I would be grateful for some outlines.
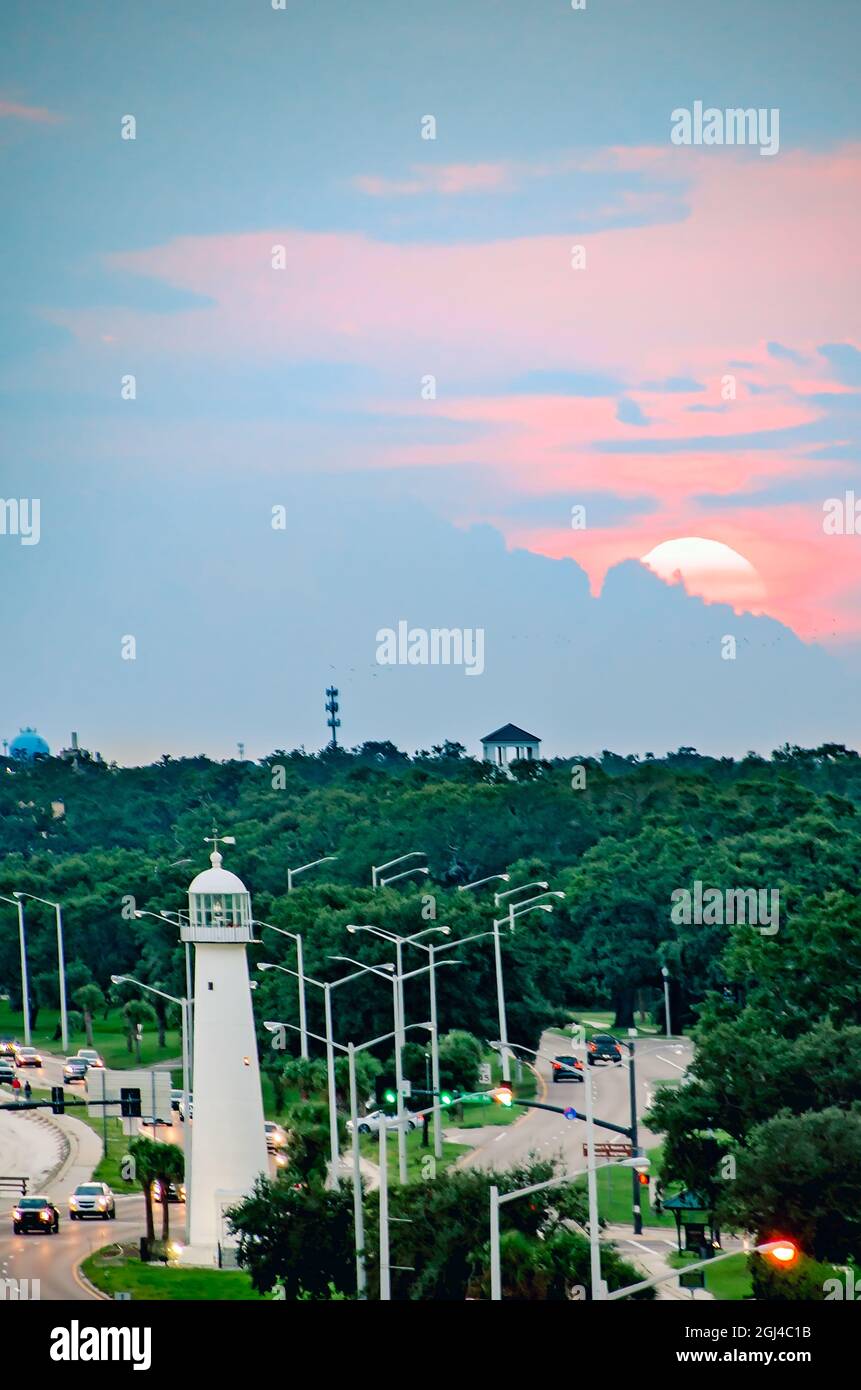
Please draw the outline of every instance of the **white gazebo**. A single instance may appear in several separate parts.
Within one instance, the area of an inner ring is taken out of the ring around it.
[[[224,1212],[252,1190],[257,1176],[268,1172],[263,1106],[246,948],[253,936],[250,896],[240,878],[223,868],[215,834],[210,868],[196,876],[189,888],[189,921],[181,924],[181,939],[195,944],[193,1067],[193,1119],[186,1117],[186,1144],[191,1143],[189,1244],[182,1256],[183,1263],[202,1265],[222,1264],[234,1243],[228,1232]]]
[[[510,762],[522,759],[528,761],[537,760],[540,755],[540,739],[517,726],[509,723],[482,738],[483,760],[493,762],[500,766],[507,766]]]

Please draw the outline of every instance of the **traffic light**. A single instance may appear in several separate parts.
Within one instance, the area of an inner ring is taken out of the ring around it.
[[[513,1103],[513,1093],[511,1087],[507,1085],[502,1085],[493,1089],[489,1093],[496,1102],[505,1107],[511,1107]]]
[[[398,1100],[397,1083],[394,1073],[382,1072],[375,1079],[375,1098],[377,1106],[387,1114],[392,1115],[396,1113]]]
[[[126,1118],[140,1118],[142,1113],[141,1108],[141,1093],[139,1088],[130,1088],[122,1087],[120,1093],[121,1117]]]
[[[63,1115],[65,1110],[64,1099],[64,1091],[62,1086],[52,1086],[51,1091],[51,1106],[53,1115]]]
[[[648,1172],[644,1171],[638,1171],[638,1182],[641,1187],[648,1189],[650,1184],[650,1177]]]

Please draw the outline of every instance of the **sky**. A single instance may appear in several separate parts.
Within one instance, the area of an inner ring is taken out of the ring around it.
[[[688,742],[718,754],[829,740],[859,743],[861,515],[855,527],[861,388],[858,46],[861,15],[855,0],[587,1],[442,0],[424,5],[259,0],[46,6],[6,0],[0,20],[0,174],[7,194],[0,265],[0,494],[8,507],[0,547],[3,641],[0,735],[34,723],[56,748],[77,728],[84,743],[124,762],[201,750],[222,757],[325,742],[324,687],[339,686],[344,742],[390,737],[410,749],[457,737],[477,752],[480,735],[509,720],[541,735],[547,753],[664,751]],[[399,624],[483,633],[483,671],[379,662],[379,633]],[[747,143],[675,143],[672,130],[695,107],[763,112]],[[38,544],[15,533],[7,500],[39,499]]]

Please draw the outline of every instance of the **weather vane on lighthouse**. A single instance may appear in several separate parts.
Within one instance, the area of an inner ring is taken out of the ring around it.
[[[204,841],[213,844],[213,850],[210,859],[215,868],[221,861],[221,856],[218,849],[218,845],[219,841],[224,844],[235,845],[236,841],[234,836],[223,835],[219,835],[217,828],[214,824],[212,830],[212,835],[204,837]]]

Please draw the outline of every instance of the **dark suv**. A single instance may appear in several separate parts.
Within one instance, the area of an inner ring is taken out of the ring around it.
[[[13,1230],[15,1234],[28,1231],[41,1231],[52,1234],[57,1234],[59,1230],[59,1210],[46,1196],[26,1196],[19,1199],[13,1211]]]
[[[598,1061],[610,1062],[617,1065],[621,1065],[621,1047],[615,1038],[608,1034],[595,1034],[588,1044],[588,1059],[589,1065],[593,1065]]]
[[[559,1082],[566,1081],[583,1082],[583,1065],[581,1061],[569,1055],[557,1055],[552,1061],[552,1080],[554,1084]]]

